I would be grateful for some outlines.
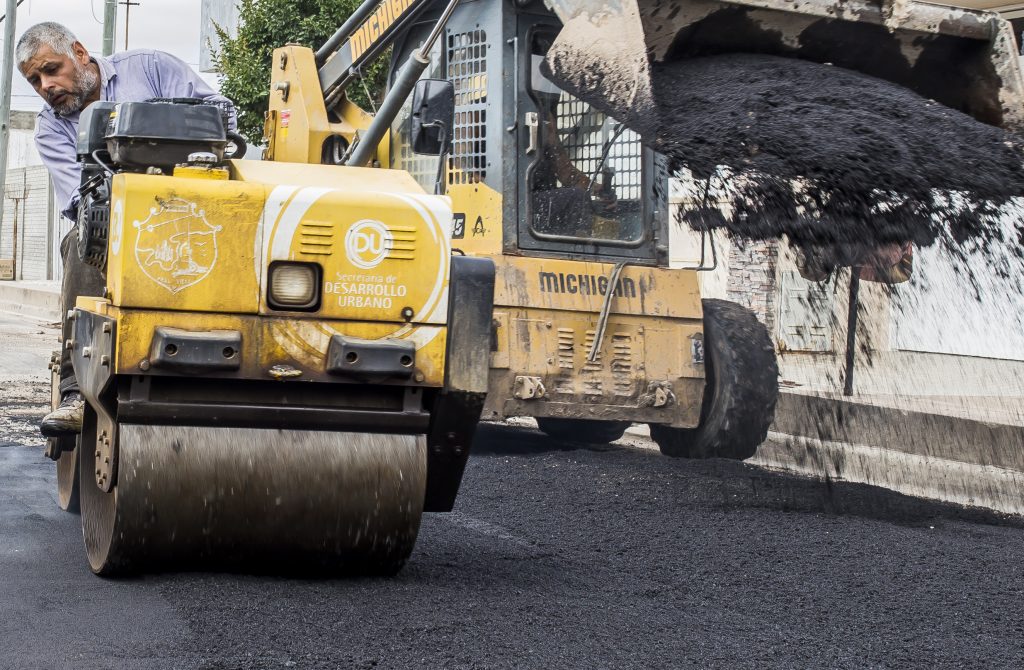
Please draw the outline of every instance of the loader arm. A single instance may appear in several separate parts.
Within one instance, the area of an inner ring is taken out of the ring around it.
[[[428,7],[434,0],[366,0],[324,45],[316,53],[321,91],[329,108],[332,101],[337,101],[347,87],[360,76],[361,69],[383,53],[394,41],[396,37]]]
[[[347,87],[360,78],[362,69],[385,51],[411,22],[415,20],[434,0],[366,0],[317,52],[304,47],[292,45],[275,50],[272,63],[271,93],[264,135],[266,160],[320,164],[342,164],[349,149],[360,134],[371,126],[374,117],[350,101],[345,94]],[[388,163],[389,146],[386,138],[376,147],[373,164],[386,167]]]

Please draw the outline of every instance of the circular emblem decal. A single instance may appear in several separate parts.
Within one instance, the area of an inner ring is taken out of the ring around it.
[[[363,269],[371,269],[380,264],[387,256],[392,246],[393,239],[391,233],[382,222],[374,220],[361,220],[353,225],[346,234],[345,241],[346,254],[350,262],[357,267]]]

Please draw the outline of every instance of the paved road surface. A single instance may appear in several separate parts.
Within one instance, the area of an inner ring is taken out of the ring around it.
[[[415,554],[396,579],[325,580],[248,574],[168,573],[117,582],[93,577],[84,562],[78,518],[56,509],[53,465],[43,459],[33,426],[43,412],[45,384],[23,382],[3,400],[0,449],[0,668],[522,668],[795,667],[1024,667],[1024,523],[860,487],[832,486],[779,476],[737,463],[672,461],[648,450],[575,448],[520,429],[495,426],[482,431],[455,514],[426,516]]]

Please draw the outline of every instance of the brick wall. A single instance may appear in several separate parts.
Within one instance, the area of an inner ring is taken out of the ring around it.
[[[778,266],[779,262],[778,242],[756,242],[729,238],[723,231],[716,235],[718,254],[718,267],[712,272],[700,274],[702,295],[706,298],[723,298],[750,308],[767,327],[773,340],[777,337],[779,294]],[[682,224],[670,224],[670,250],[671,266],[677,268],[695,266],[700,253],[699,235]],[[674,213],[692,206],[705,198],[703,185],[685,174],[670,180],[670,201],[675,208]],[[732,215],[726,191],[713,195],[726,218]],[[675,215],[673,221],[680,220]]]
[[[729,272],[727,282],[727,291],[728,299],[752,309],[773,336],[776,332],[778,290],[776,274],[779,252],[777,242],[756,242],[735,239],[731,242],[729,253]]]

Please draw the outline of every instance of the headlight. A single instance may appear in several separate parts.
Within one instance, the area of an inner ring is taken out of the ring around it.
[[[268,302],[272,308],[290,310],[314,310],[319,307],[320,295],[319,291],[321,270],[319,265],[310,263],[275,262],[271,264],[269,271],[269,281]]]

